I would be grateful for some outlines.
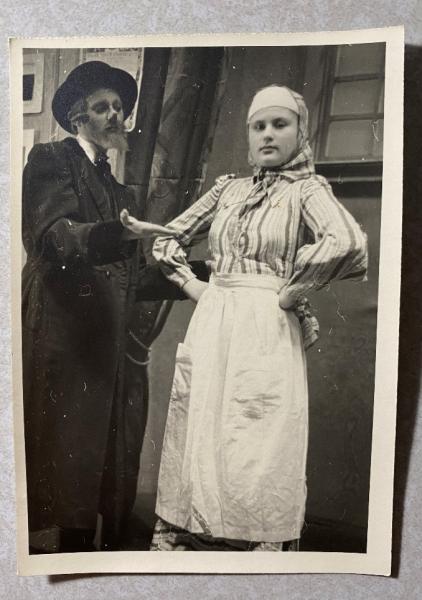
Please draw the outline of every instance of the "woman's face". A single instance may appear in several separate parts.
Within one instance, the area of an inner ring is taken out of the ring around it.
[[[250,154],[254,164],[259,167],[275,167],[280,166],[288,162],[297,153],[298,147],[298,115],[288,108],[276,107],[262,109],[253,115],[248,128]]]

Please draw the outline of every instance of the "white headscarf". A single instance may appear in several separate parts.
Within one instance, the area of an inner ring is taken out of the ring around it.
[[[254,115],[261,110],[273,107],[278,107],[287,108],[299,115],[299,107],[289,88],[273,85],[262,89],[257,92],[254,97],[248,111],[247,122],[249,123]]]

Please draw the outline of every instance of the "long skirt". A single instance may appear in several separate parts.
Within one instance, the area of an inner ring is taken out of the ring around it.
[[[278,292],[283,282],[275,276],[231,274],[213,276],[208,287],[199,300],[184,341],[178,347],[160,468],[156,513],[166,522],[187,531],[217,538],[264,542],[282,542],[299,538],[303,523],[306,497],[306,464],[308,421],[306,365],[299,321],[293,312],[281,310],[278,303]]]
[[[155,525],[150,551],[203,551],[222,552],[227,551],[234,552],[245,551],[262,552],[299,551],[299,540],[292,540],[288,542],[262,542],[238,540],[233,540],[225,538],[216,538],[204,534],[192,533],[167,523],[159,518]]]

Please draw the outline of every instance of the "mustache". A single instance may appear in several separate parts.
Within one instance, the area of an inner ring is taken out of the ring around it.
[[[116,121],[112,121],[106,126],[105,130],[121,134],[125,134],[124,124],[122,122]]]

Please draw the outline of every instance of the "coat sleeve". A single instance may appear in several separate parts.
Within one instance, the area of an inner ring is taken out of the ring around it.
[[[136,243],[122,241],[123,226],[118,220],[99,222],[84,222],[80,210],[80,201],[65,151],[55,144],[38,144],[31,150],[23,175],[23,236],[25,248],[29,254],[35,254],[57,264],[87,263],[98,265],[110,263],[126,258],[135,251]]]
[[[363,280],[366,276],[367,268],[367,238],[354,218],[337,200],[334,196],[329,185],[322,176],[311,180],[304,186],[301,204],[301,216],[306,226],[311,232],[314,243],[306,244],[298,249],[295,260],[293,273],[283,291],[290,296],[297,299],[310,290],[319,289],[334,280],[347,279]]]
[[[153,247],[153,255],[159,264],[166,277],[173,283],[180,287],[197,276],[187,261],[186,248],[192,245],[201,238],[201,236],[209,230],[215,215],[219,199],[223,190],[232,176],[226,175],[217,179],[215,185],[203,196],[189,208],[172,221],[168,225],[174,232],[172,236],[160,236],[156,238]]]

